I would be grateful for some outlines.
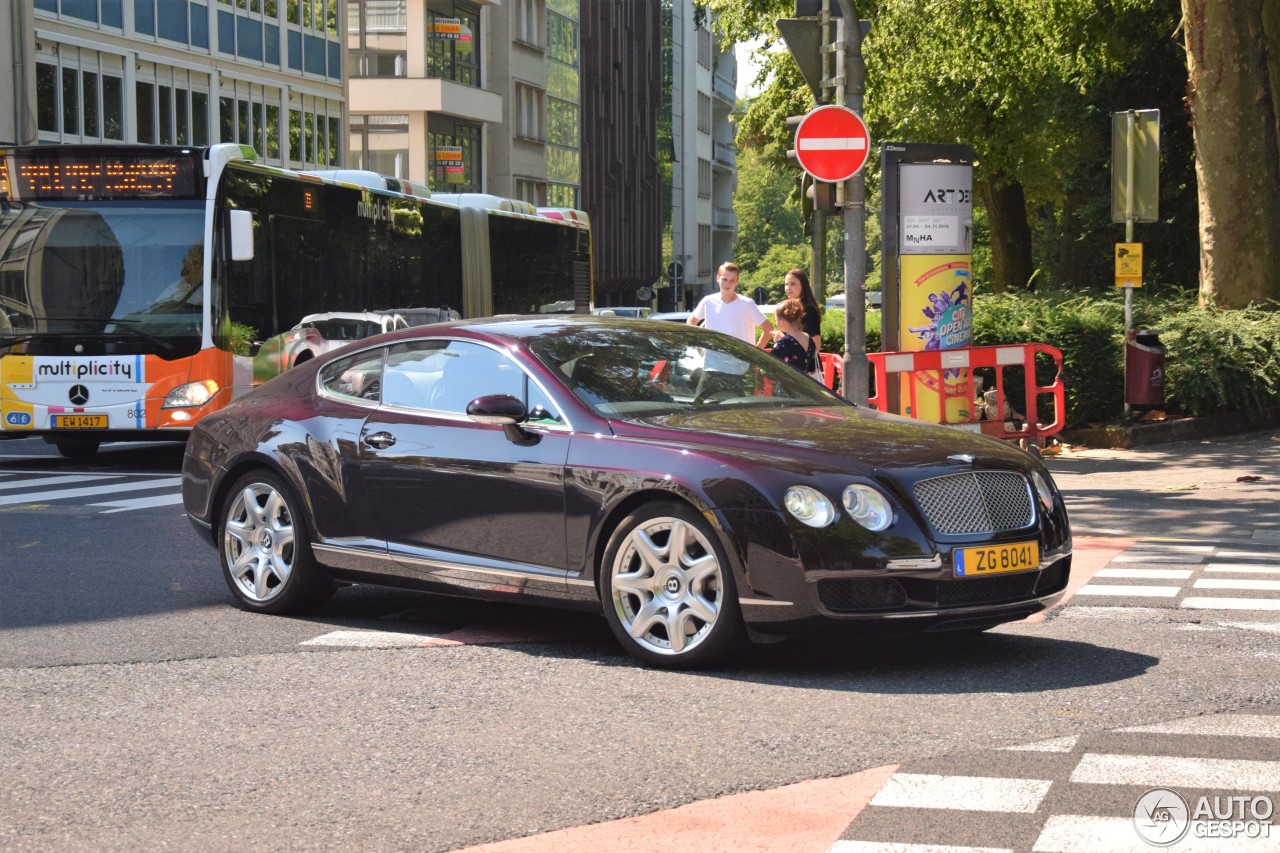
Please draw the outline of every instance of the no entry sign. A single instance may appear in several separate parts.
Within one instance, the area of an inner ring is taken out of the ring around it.
[[[869,156],[870,142],[868,130],[861,118],[850,109],[839,105],[823,105],[814,109],[803,118],[796,130],[796,155],[803,169],[817,180],[834,183],[849,179],[862,170]]]

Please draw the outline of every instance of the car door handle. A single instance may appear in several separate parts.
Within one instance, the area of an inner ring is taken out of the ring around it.
[[[388,432],[383,431],[371,434],[368,434],[363,437],[363,443],[373,448],[381,450],[390,447],[396,443],[396,437]]]

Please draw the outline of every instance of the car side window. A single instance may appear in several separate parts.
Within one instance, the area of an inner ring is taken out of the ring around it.
[[[325,367],[320,376],[321,386],[328,392],[337,396],[366,401],[379,402],[382,388],[382,370],[384,350],[378,349],[335,361]]]
[[[535,422],[556,423],[562,420],[554,403],[533,384],[526,382],[524,371],[501,353],[489,347],[464,341],[428,340],[401,343],[389,348],[384,383],[383,400],[384,404],[464,415],[466,406],[477,397],[495,394],[508,394],[524,401]],[[525,389],[526,383],[535,394],[533,399],[526,398]]]

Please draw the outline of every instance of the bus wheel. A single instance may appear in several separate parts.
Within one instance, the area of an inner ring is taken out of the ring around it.
[[[101,443],[97,441],[55,441],[55,446],[62,457],[70,459],[85,459],[93,457],[97,452]]]

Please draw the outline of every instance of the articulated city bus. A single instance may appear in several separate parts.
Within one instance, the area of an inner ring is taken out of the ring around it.
[[[316,353],[311,342],[328,346],[397,325],[452,316],[476,317],[502,313],[587,313],[592,299],[589,222],[580,210],[547,209],[491,196],[440,194],[395,178],[355,171],[305,173],[258,165],[252,148],[223,143],[206,149],[147,146],[53,146],[0,148],[0,429],[9,434],[40,435],[69,457],[91,456],[102,441],[184,439],[193,423],[263,380]]]

